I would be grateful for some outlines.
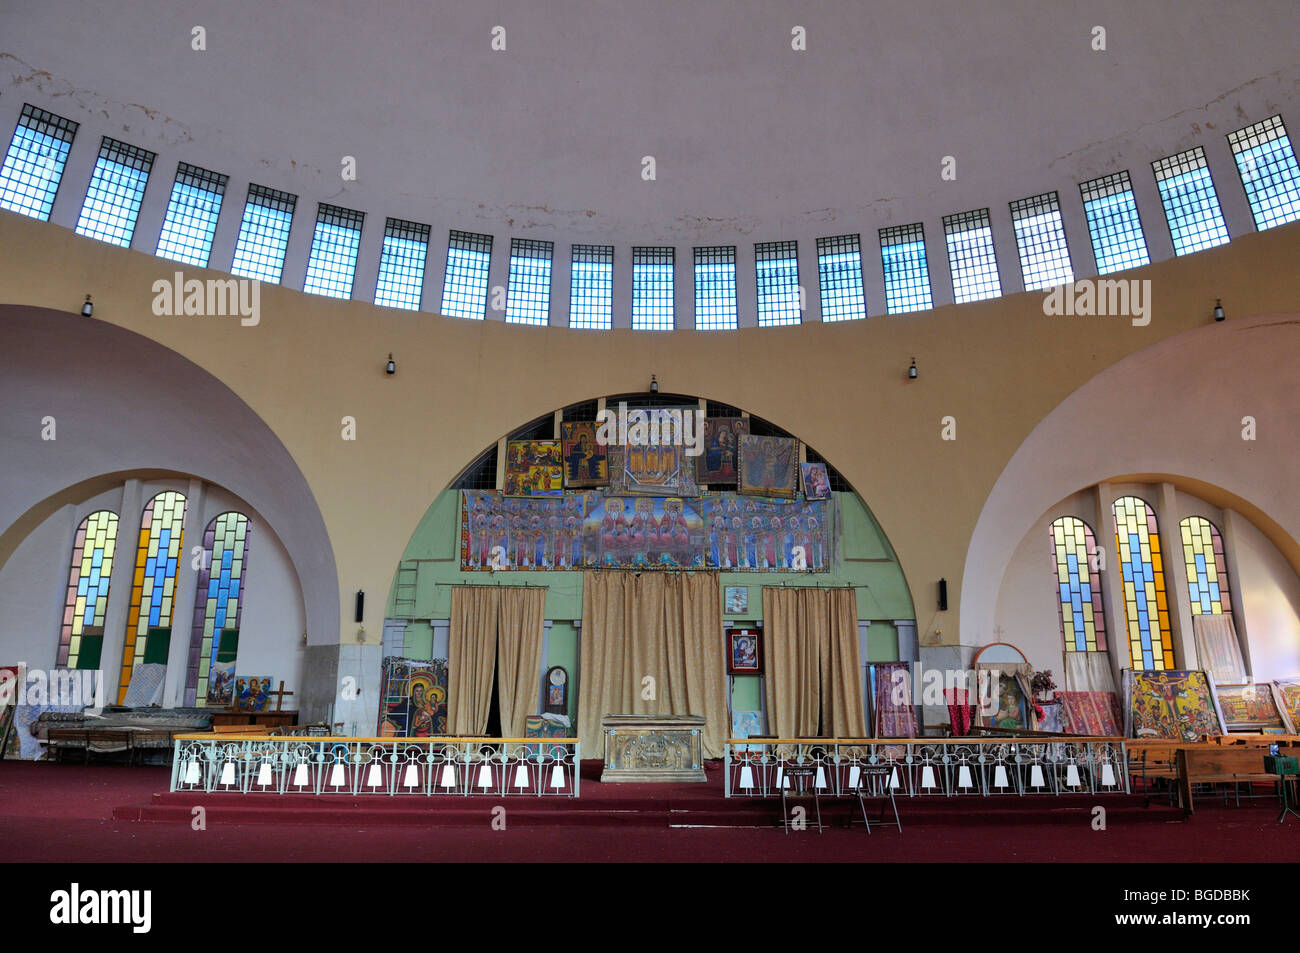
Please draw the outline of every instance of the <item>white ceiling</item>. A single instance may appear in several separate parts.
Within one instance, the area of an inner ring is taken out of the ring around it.
[[[10,113],[27,100],[84,123],[83,133],[111,135],[158,152],[169,179],[177,159],[348,208],[453,227],[559,240],[635,243],[767,240],[873,229],[1006,202],[1124,168],[1149,179],[1149,161],[1194,144],[1226,154],[1225,133],[1280,111],[1295,136],[1300,4],[1292,0],[1095,0],[1089,3],[969,0],[653,0],[437,0],[226,0],[191,4],[70,0],[5,0],[0,11],[0,93]],[[339,174],[344,154],[357,157],[359,180],[345,183]],[[507,30],[507,51],[491,51],[491,29],[499,23]],[[948,154],[957,159],[957,181],[941,181],[940,162]],[[207,52],[189,48],[194,25],[206,27]],[[807,52],[791,51],[791,28],[807,30]],[[1107,51],[1091,49],[1093,25],[1107,29]],[[657,160],[657,182],[640,178],[645,154]]]

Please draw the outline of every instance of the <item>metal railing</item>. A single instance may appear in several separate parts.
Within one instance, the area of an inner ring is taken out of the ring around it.
[[[254,794],[371,795],[579,797],[580,783],[579,741],[571,738],[389,738],[184,734],[176,736],[170,791],[179,792]]]
[[[862,786],[873,796],[888,795],[887,784],[896,797],[1130,793],[1124,738],[1061,736],[1051,740],[1040,738],[862,739],[728,739],[725,747],[725,797],[778,797],[790,784],[785,771],[795,765],[815,768],[811,788],[823,796],[856,796]],[[867,767],[889,767],[889,772],[862,770]]]

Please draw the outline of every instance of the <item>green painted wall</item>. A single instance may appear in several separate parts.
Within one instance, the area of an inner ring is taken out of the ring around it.
[[[582,614],[582,572],[461,572],[459,568],[459,491],[449,490],[439,495],[422,519],[405,551],[402,570],[389,593],[387,617],[413,619],[406,631],[407,655],[426,659],[432,652],[432,630],[426,620],[450,618],[451,586],[464,584],[513,586],[526,584],[547,587],[546,617],[552,621],[546,666],[562,665],[570,672],[569,716],[577,722],[578,629],[573,624]],[[719,573],[725,607],[726,587],[747,587],[748,607],[744,612],[722,614],[726,622],[739,624],[756,623],[762,619],[762,587],[782,585],[852,585],[856,590],[859,621],[869,621],[867,661],[897,661],[897,632],[892,620],[915,618],[909,591],[893,551],[875,519],[855,493],[836,493],[838,562],[833,572],[813,574],[785,573]],[[762,678],[755,676],[736,676],[733,681],[731,705],[735,712],[761,709]]]

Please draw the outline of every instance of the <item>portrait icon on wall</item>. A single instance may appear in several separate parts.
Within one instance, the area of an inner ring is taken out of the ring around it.
[[[725,611],[729,614],[735,614],[747,612],[748,608],[748,587],[743,586],[729,587],[725,587]]]
[[[564,472],[564,485],[568,487],[591,487],[607,485],[609,481],[609,468],[607,447],[597,440],[597,425],[593,422],[564,422],[562,426],[562,441]]]
[[[235,710],[242,711],[263,712],[268,710],[272,681],[271,677],[255,676],[235,678],[233,693]]]
[[[762,646],[761,631],[754,628],[732,628],[727,630],[727,648],[728,674],[737,675],[762,674]]]
[[[562,442],[557,440],[520,440],[507,442],[504,495],[512,497],[559,497],[563,495],[563,479]]]
[[[824,500],[830,498],[831,493],[826,465],[822,463],[801,463],[804,494],[806,500]]]
[[[744,495],[763,496],[792,500],[796,497],[800,473],[798,441],[791,438],[746,435],[740,438],[739,467],[739,492]]]
[[[749,420],[745,418],[704,418],[703,423],[703,452],[696,456],[697,482],[703,484],[735,485],[737,481],[737,461],[740,439],[749,433]]]

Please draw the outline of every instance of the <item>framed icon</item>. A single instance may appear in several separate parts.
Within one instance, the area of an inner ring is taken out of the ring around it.
[[[748,675],[761,674],[763,669],[762,636],[761,630],[754,628],[728,628],[727,633],[727,674],[738,675]]]

